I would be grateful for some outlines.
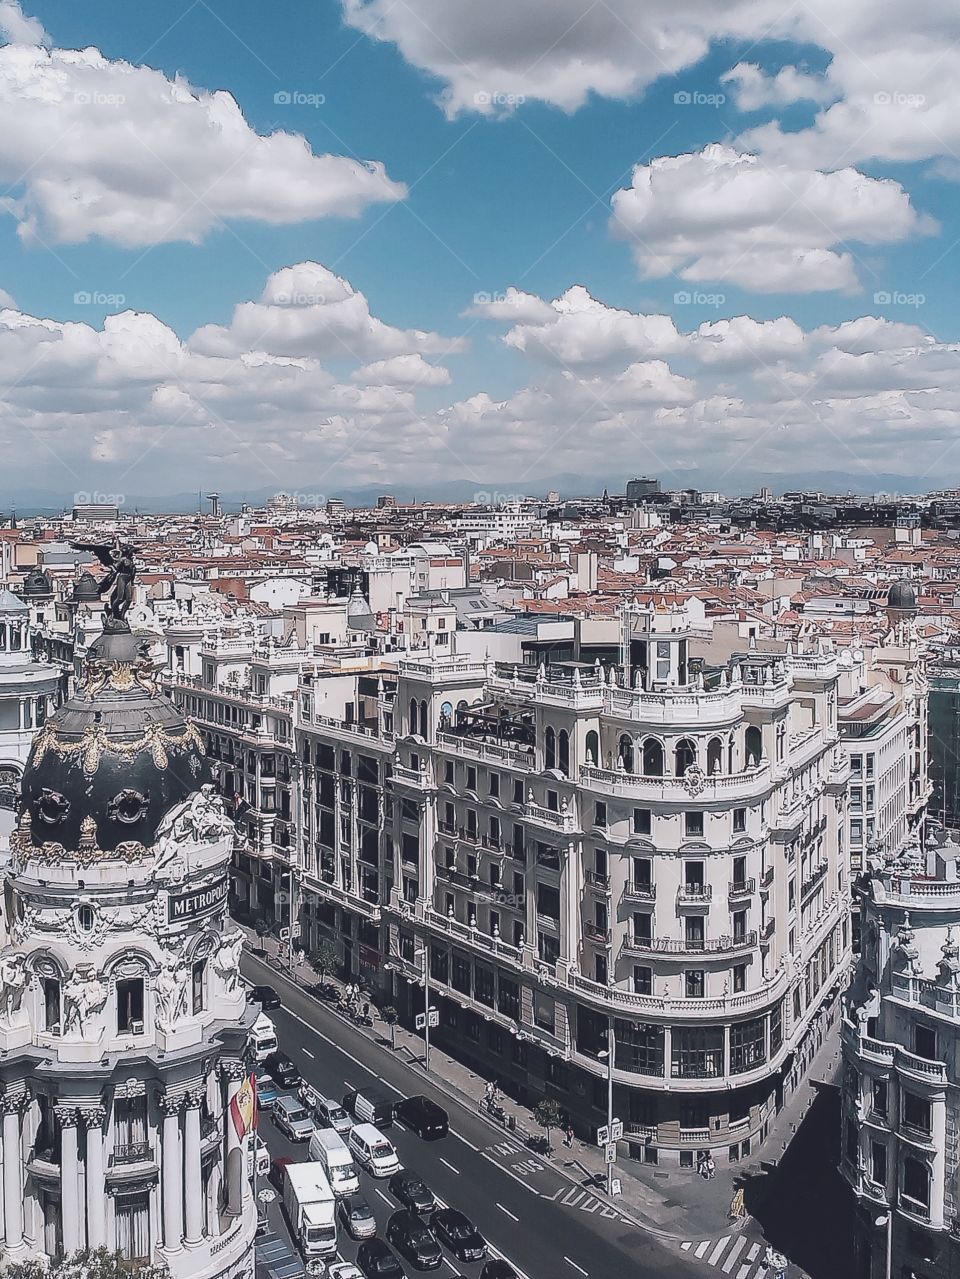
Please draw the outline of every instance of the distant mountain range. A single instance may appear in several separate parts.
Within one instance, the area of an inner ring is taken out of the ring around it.
[[[605,487],[612,493],[622,493],[630,475],[622,473],[605,478],[560,473],[520,484],[515,479],[484,482],[463,479],[413,486],[407,479],[395,485],[381,484],[348,488],[303,484],[287,492],[303,494],[305,506],[317,504],[319,496],[340,498],[348,506],[374,506],[379,495],[390,494],[400,503],[429,500],[453,502],[491,501],[501,502],[515,496],[544,496],[552,490],[564,497],[599,495]],[[926,492],[931,486],[931,478],[888,474],[866,477],[839,472],[802,472],[792,475],[742,473],[735,484],[728,479],[723,491],[732,497],[756,492],[765,485],[775,493],[796,489],[817,490],[832,494],[914,494]],[[75,494],[38,487],[14,489],[0,483],[0,514],[8,515],[14,509],[19,516],[55,515],[72,510]],[[204,495],[212,489],[204,488],[202,501],[197,492],[153,495],[126,494],[122,509],[127,512],[180,513],[211,509]],[[243,503],[262,507],[278,490],[274,487],[253,487],[245,490],[220,491],[221,508],[228,512],[239,510]],[[690,471],[689,486],[711,491],[710,477]],[[949,486],[960,481],[943,475],[939,486]]]

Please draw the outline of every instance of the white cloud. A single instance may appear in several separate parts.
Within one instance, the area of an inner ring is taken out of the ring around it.
[[[503,338],[507,345],[542,360],[567,366],[607,365],[613,362],[674,353],[681,349],[682,341],[672,320],[668,316],[640,314],[612,308],[593,298],[584,286],[577,285],[569,289],[542,312],[548,318],[538,323],[541,312],[527,302],[527,313],[538,317],[535,321],[516,324]],[[500,318],[513,319],[513,315],[503,311]]]
[[[487,319],[504,320],[514,323],[523,324],[553,321],[555,316],[551,306],[535,296],[510,286],[501,294],[479,293],[475,295],[473,305],[463,313]]]
[[[265,351],[275,355],[345,361],[365,361],[417,353],[447,355],[466,349],[463,339],[447,339],[433,332],[397,329],[372,316],[367,298],[347,281],[317,262],[303,262],[271,274],[258,302],[244,302],[236,306],[230,326],[208,325],[198,329],[189,342],[192,349],[206,355],[229,356],[244,352]]]
[[[721,83],[732,86],[737,107],[743,111],[753,111],[768,107],[780,107],[801,101],[828,102],[837,95],[825,76],[816,76],[802,72],[792,65],[785,66],[772,76],[758,65],[751,63],[740,63],[721,76]]]
[[[933,220],[916,213],[900,183],[870,178],[850,168],[828,173],[771,162],[719,145],[710,145],[699,153],[660,158],[634,169],[631,186],[614,193],[612,228],[617,235],[630,240],[640,272],[649,279],[674,273],[691,282],[724,281],[760,292],[850,290],[858,286],[853,256],[832,246],[855,241],[871,245],[893,243],[934,230]]]
[[[360,368],[351,375],[354,381],[370,384],[415,388],[419,386],[439,387],[449,384],[451,380],[449,372],[445,367],[428,364],[418,352],[371,363]]]
[[[5,123],[0,135],[0,177],[16,194],[8,206],[21,221],[21,236],[39,235],[49,242],[80,242],[97,236],[128,248],[180,240],[197,243],[223,220],[256,220],[272,224],[293,223],[329,215],[356,216],[373,202],[401,200],[406,187],[389,179],[381,165],[333,155],[314,155],[303,137],[281,132],[261,137],[247,123],[235,99],[227,92],[210,93],[146,67],[106,59],[97,49],[74,51],[13,44],[0,48],[0,107]]]
[[[48,37],[42,25],[37,19],[24,15],[18,0],[0,0],[0,37],[3,41],[15,44],[44,45],[48,43]]]
[[[0,287],[0,309],[5,309],[7,308],[16,309],[16,304],[11,294]]]

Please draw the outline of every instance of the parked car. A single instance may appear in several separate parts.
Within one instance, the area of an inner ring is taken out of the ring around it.
[[[377,1233],[377,1225],[375,1217],[367,1201],[359,1194],[345,1196],[339,1200],[337,1208],[337,1218],[349,1236],[356,1240],[371,1238]]]
[[[401,1170],[390,1178],[389,1189],[396,1199],[406,1208],[421,1214],[429,1213],[437,1206],[433,1193],[415,1173]]]
[[[387,1244],[375,1237],[361,1244],[357,1254],[357,1265],[367,1279],[404,1279],[404,1272],[398,1260]]]
[[[343,1099],[343,1107],[359,1122],[371,1123],[382,1129],[392,1124],[394,1108],[393,1101],[386,1093],[375,1087],[365,1086],[363,1088],[351,1091]]]
[[[300,1071],[290,1057],[282,1051],[275,1051],[267,1056],[263,1063],[263,1067],[284,1090],[292,1090],[297,1088],[301,1080]]]
[[[363,1279],[362,1272],[351,1262],[338,1261],[330,1264],[327,1270],[327,1279]]]
[[[285,1180],[285,1172],[286,1166],[295,1161],[291,1157],[287,1156],[278,1156],[271,1159],[270,1167],[268,1178],[271,1185],[277,1190],[282,1192]]]
[[[257,1072],[256,1077],[257,1099],[260,1110],[272,1110],[281,1091],[270,1074]]]
[[[423,1139],[432,1140],[446,1136],[449,1130],[449,1117],[445,1110],[426,1096],[418,1095],[401,1100],[396,1104],[394,1110],[395,1116]]]
[[[292,1142],[308,1142],[314,1132],[314,1126],[311,1118],[301,1102],[293,1095],[286,1094],[279,1097],[272,1112],[273,1123]]]
[[[251,994],[253,999],[260,1003],[263,1010],[267,1011],[278,1008],[282,1006],[282,1002],[278,993],[272,986],[264,984],[262,985],[255,985],[252,989]]]
[[[465,1262],[480,1260],[485,1256],[487,1248],[486,1242],[469,1218],[455,1209],[443,1208],[436,1211],[431,1218],[430,1225],[436,1236],[458,1259]]]
[[[511,1264],[504,1259],[491,1259],[484,1265],[480,1273],[479,1279],[518,1279],[517,1272]]]
[[[389,1220],[386,1231],[386,1237],[389,1243],[418,1270],[430,1270],[438,1268],[442,1264],[443,1255],[439,1245],[427,1225],[417,1213],[405,1208],[393,1214]]]

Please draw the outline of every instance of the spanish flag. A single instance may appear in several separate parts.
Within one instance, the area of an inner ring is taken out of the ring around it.
[[[258,1105],[255,1075],[250,1075],[243,1082],[231,1102],[230,1109],[234,1126],[239,1138],[243,1139],[248,1133],[257,1127],[258,1119]]]

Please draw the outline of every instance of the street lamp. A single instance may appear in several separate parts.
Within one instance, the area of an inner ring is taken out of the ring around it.
[[[423,945],[419,951],[415,951],[415,958],[422,958],[423,964],[424,1010],[424,1035],[425,1049],[424,1064],[426,1072],[430,1072],[430,996],[429,973],[429,963],[427,946]]]
[[[888,1208],[887,1212],[874,1220],[877,1227],[886,1227],[885,1273],[886,1279],[891,1279],[892,1265],[892,1231],[893,1213],[892,1208]]]
[[[615,1045],[615,1038],[613,1020],[610,1017],[607,1032],[607,1049],[598,1051],[598,1058],[607,1060],[608,1101],[607,1110],[607,1121],[608,1141],[612,1135],[614,1119],[613,1106],[613,1092]],[[615,1166],[615,1162],[606,1162],[607,1182],[607,1194],[612,1197]]]

